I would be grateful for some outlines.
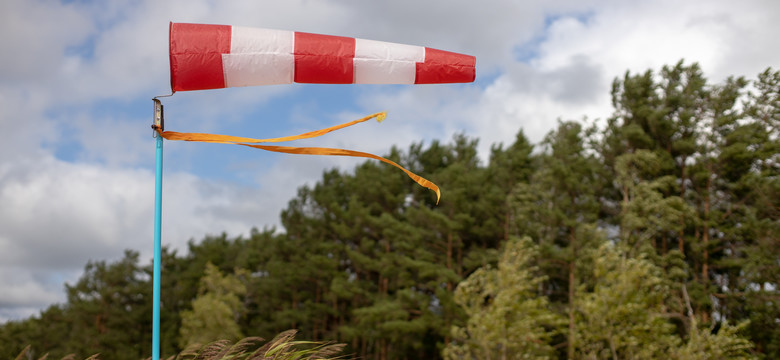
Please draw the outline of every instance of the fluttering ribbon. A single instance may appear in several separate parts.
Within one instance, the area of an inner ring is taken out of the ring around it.
[[[189,141],[196,142],[230,144],[244,146],[274,152],[291,154],[344,156],[368,158],[378,160],[393,166],[403,171],[418,184],[435,192],[437,197],[437,205],[441,196],[439,187],[430,181],[408,170],[402,166],[386,158],[365,152],[336,148],[310,147],[298,147],[267,145],[260,145],[260,143],[274,143],[313,138],[375,118],[379,123],[386,118],[386,112],[379,112],[356,120],[330,127],[292,136],[264,139],[260,139],[205,133],[186,133],[170,131],[161,131],[157,129],[158,134],[167,140]]]

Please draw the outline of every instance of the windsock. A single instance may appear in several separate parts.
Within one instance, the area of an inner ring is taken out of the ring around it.
[[[422,84],[474,82],[476,57],[425,47],[345,37],[235,26],[180,23],[170,23],[169,44],[171,84],[173,92],[246,86],[297,83],[349,84]]]

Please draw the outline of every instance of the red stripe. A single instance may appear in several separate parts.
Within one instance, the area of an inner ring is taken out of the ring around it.
[[[353,60],[355,52],[355,39],[353,38],[296,32],[294,43],[295,72],[294,81],[301,83],[321,83],[352,84],[354,79]]]
[[[223,25],[213,25],[178,23],[170,23],[170,49],[171,85],[173,91],[201,90],[206,89],[225,88],[225,83],[222,62],[222,54],[230,52],[231,36],[232,27]]]
[[[429,48],[426,47],[425,62],[416,64],[416,84],[450,83],[471,82],[475,81],[475,68],[476,58],[473,56]]]

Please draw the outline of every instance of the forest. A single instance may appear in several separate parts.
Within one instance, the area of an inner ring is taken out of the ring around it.
[[[410,181],[401,170],[369,160],[348,171],[326,170],[315,185],[301,187],[280,214],[283,229],[252,229],[250,236],[210,236],[190,241],[186,253],[162,249],[161,350],[164,359],[192,344],[254,336],[270,339],[284,330],[297,329],[299,339],[345,343],[345,356],[363,359],[727,359],[780,358],[780,84],[780,72],[770,68],[753,78],[731,77],[716,84],[707,80],[698,64],[679,63],[616,78],[611,88],[613,115],[598,121],[559,121],[541,142],[532,145],[519,124],[513,144],[494,144],[483,162],[477,154],[478,139],[461,134],[446,142],[417,143],[406,149],[393,148],[387,157],[441,186],[443,198],[437,206],[434,194]],[[81,359],[99,352],[104,359],[143,359],[151,355],[152,302],[151,263],[129,249],[120,261],[89,261],[79,281],[65,286],[67,302],[50,306],[32,318],[0,324],[0,358],[13,359],[29,344],[32,356],[58,359],[70,353]]]

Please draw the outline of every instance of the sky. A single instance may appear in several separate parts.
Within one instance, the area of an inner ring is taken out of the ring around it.
[[[339,147],[385,155],[394,144],[404,150],[412,143],[448,142],[458,132],[479,140],[480,157],[485,161],[491,144],[510,144],[520,129],[536,144],[560,119],[601,121],[612,114],[609,93],[612,81],[628,72],[658,71],[681,60],[698,63],[713,84],[733,75],[754,78],[760,71],[780,65],[780,48],[775,37],[780,33],[780,2],[773,0],[646,0],[642,1],[578,0],[498,0],[486,2],[458,0],[339,1],[283,0],[115,0],[96,1],[0,0],[0,295],[0,322],[23,319],[65,299],[65,283],[75,284],[88,261],[116,261],[128,249],[139,251],[144,265],[152,262],[155,141],[150,130],[153,96],[169,94],[168,29],[169,21],[246,26],[345,36],[430,47],[477,56],[477,80],[473,84],[415,85],[282,85],[185,92],[164,99],[166,130],[215,133],[262,138],[291,135],[333,125],[383,110],[389,113],[384,123],[371,122],[291,145]],[[164,151],[163,244],[185,254],[188,241],[201,239],[207,234],[247,235],[252,227],[282,230],[279,214],[302,186],[315,184],[326,169],[351,170],[364,159],[276,154],[235,146],[166,141]]]

